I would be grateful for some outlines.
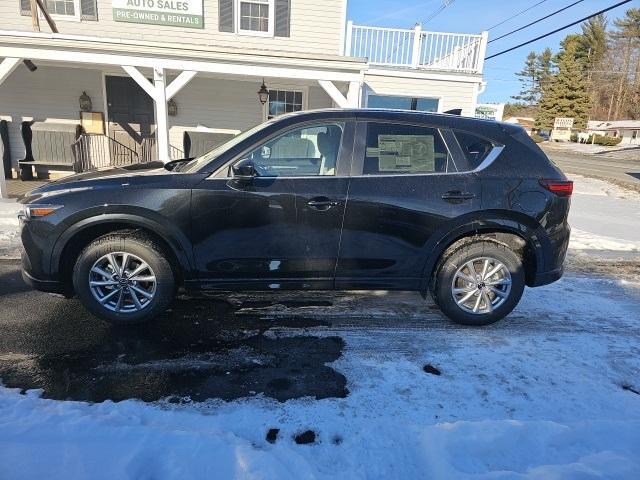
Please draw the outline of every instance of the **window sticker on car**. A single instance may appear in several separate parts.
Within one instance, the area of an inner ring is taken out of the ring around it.
[[[431,135],[404,135],[380,134],[378,137],[378,148],[371,147],[367,148],[366,153],[367,157],[378,157],[379,171],[415,170],[420,171],[433,171],[435,168],[435,158],[434,137]]]

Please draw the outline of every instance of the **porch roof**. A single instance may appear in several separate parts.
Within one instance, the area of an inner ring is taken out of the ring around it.
[[[13,57],[65,62],[113,65],[129,65],[181,71],[188,70],[259,76],[267,76],[337,81],[358,81],[367,66],[366,59],[333,55],[312,55],[303,53],[267,50],[253,50],[160,42],[122,40],[118,39],[45,33],[9,31],[0,30],[0,57]]]

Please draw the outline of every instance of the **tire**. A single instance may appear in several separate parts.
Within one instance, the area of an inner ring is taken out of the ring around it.
[[[487,240],[478,240],[463,244],[446,252],[437,267],[431,286],[432,296],[443,313],[454,322],[462,325],[479,326],[491,324],[501,319],[510,313],[518,303],[523,293],[525,284],[525,276],[521,258],[506,245]],[[470,281],[471,266],[476,273],[474,283]],[[488,278],[481,278],[487,261],[488,265],[486,273]],[[500,263],[502,267],[489,277],[489,275]],[[465,300],[468,295],[472,296]]]
[[[176,289],[174,274],[171,265],[161,247],[147,236],[133,232],[125,231],[110,234],[97,238],[84,249],[77,258],[73,272],[73,283],[75,291],[84,306],[97,317],[116,325],[135,324],[150,321],[166,310],[173,300]],[[126,269],[114,272],[114,260],[119,269],[124,262]],[[131,276],[139,270],[138,274]],[[121,272],[125,273],[120,277]]]

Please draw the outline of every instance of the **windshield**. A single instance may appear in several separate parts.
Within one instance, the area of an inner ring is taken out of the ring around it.
[[[199,170],[217,157],[222,153],[235,146],[255,133],[265,128],[274,121],[270,121],[255,126],[252,128],[240,134],[210,151],[200,156],[195,158],[184,164],[179,166],[175,171],[184,172],[194,172]]]

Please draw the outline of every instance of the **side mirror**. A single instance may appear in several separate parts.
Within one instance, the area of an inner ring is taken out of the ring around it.
[[[233,178],[239,180],[249,182],[259,175],[250,159],[244,159],[231,166],[232,168]]]

